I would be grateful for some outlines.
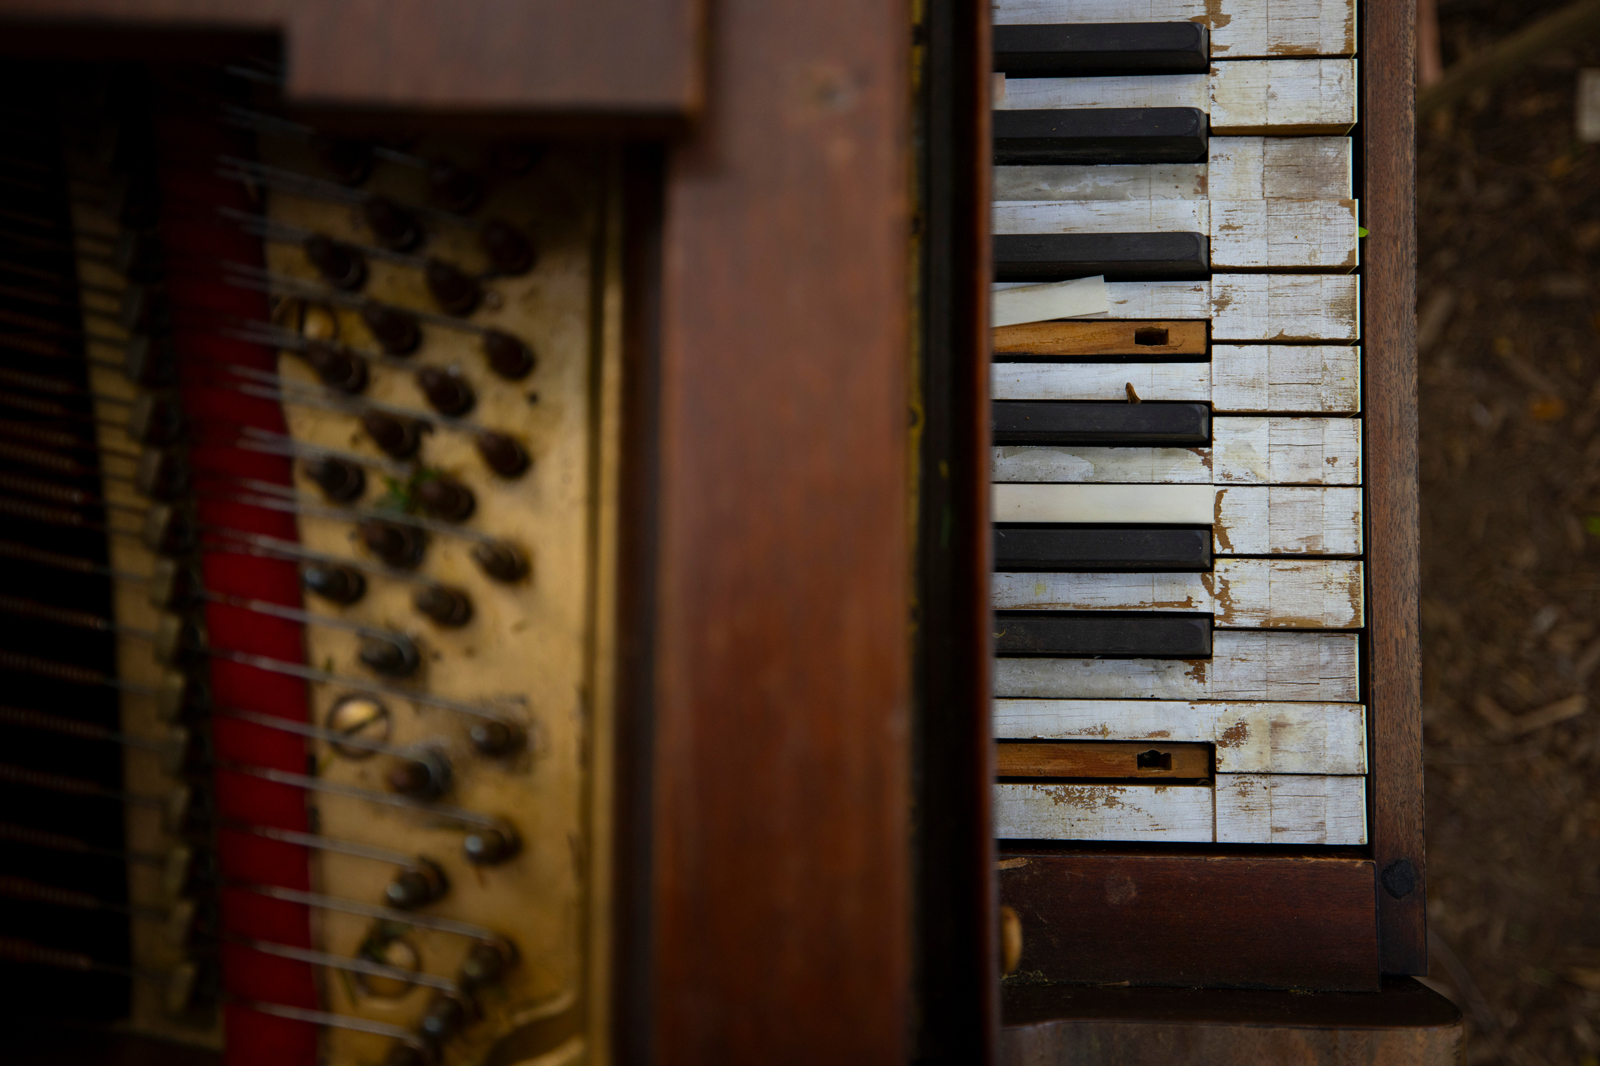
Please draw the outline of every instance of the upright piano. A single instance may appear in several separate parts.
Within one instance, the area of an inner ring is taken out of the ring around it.
[[[696,4],[690,0],[321,4],[291,0],[0,0],[7,105],[0,112],[0,677],[0,963],[15,1061],[313,1066],[807,1062],[1028,1063],[1455,1061],[1460,1015],[1412,977],[1427,974],[1418,653],[1411,11],[1360,1],[1041,0]]]

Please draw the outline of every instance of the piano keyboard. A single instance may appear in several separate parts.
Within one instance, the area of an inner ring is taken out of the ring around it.
[[[434,136],[379,143],[335,139],[283,116],[262,80],[195,70],[160,76],[90,68],[27,83],[44,100],[36,116],[8,113],[8,142],[27,146],[0,189],[0,427],[0,567],[6,572],[0,666],[9,687],[0,727],[11,742],[0,767],[0,898],[7,900],[0,963],[11,987],[40,987],[41,1011],[120,994],[132,1031],[218,1048],[227,1066],[430,1066],[488,1060],[572,1064],[585,1058],[595,872],[605,850],[594,811],[608,728],[596,617],[612,447],[599,422],[615,401],[614,299],[604,155]]]
[[[1297,0],[1218,16],[1215,3],[1001,0],[995,7],[996,70],[1005,76],[995,104],[994,254],[997,291],[1103,276],[1105,313],[1051,320],[1039,295],[1009,302],[994,332],[995,728],[1002,770],[994,798],[1001,839],[1348,846],[1367,842],[1367,735],[1360,652],[1366,617],[1361,417],[1360,210],[1353,184],[1358,99],[1354,4],[1346,0]]]

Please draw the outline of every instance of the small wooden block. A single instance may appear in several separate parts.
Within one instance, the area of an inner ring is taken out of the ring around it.
[[[1268,484],[1353,485],[1361,483],[1361,420],[1352,418],[1281,417],[1270,416],[1248,417],[1228,416],[1212,420],[1212,473],[1216,484]]]
[[[1348,56],[1356,51],[1356,8],[1354,0],[1274,0],[1270,3],[1219,4],[1212,0],[996,0],[993,16],[995,25],[1059,23],[1113,23],[1194,21],[1209,28],[1211,57]]]
[[[1128,780],[1209,778],[1213,773],[1211,749],[1208,744],[1163,742],[1127,743],[1096,741],[1057,743],[1000,743],[996,745],[996,776],[1003,778],[1091,778]]]
[[[1363,550],[1363,494],[1360,488],[1266,486],[1217,488],[1214,525],[1215,551],[1220,555],[1360,555]]]
[[[1210,660],[1025,658],[1002,657],[995,660],[994,693],[997,697],[1048,699],[1139,699],[1319,702],[1355,702],[1359,699],[1358,634],[1303,631],[1254,631],[1224,630],[1214,632]]]
[[[993,486],[993,518],[995,522],[1084,523],[1124,525],[1211,525],[1215,514],[1215,490],[1209,485],[1069,485],[997,484]]]
[[[1362,563],[1354,560],[1217,559],[1212,573],[1161,573],[1003,572],[992,575],[992,605],[996,611],[1194,611],[1210,613],[1217,628],[1350,629],[1364,625],[1364,587]]]
[[[1359,339],[1359,281],[1356,275],[1219,274],[1210,279],[1210,296],[1213,340],[1218,341],[1353,341]],[[1108,291],[1110,314],[1117,314],[1118,304],[1114,295]]]
[[[1207,350],[1206,326],[1204,322],[1178,321],[1049,321],[1002,327],[992,330],[995,355],[1072,356],[1143,355],[1189,355],[1204,356]],[[1174,364],[1191,369],[1204,364]],[[1122,399],[1123,393],[1110,397],[1082,397]],[[1056,398],[1039,396],[1011,398]],[[1143,397],[1147,399],[1163,399],[1171,397]]]
[[[1213,840],[1214,794],[1211,787],[1199,785],[999,784],[994,786],[994,832],[999,839],[1160,841],[1167,842],[1209,842]]]
[[[1359,776],[1279,775],[1218,775],[1216,782],[1216,839],[1218,843],[1359,845],[1367,842],[1365,777]]]
[[[996,739],[1064,740],[1069,739],[1213,743],[1216,747],[1217,773],[1277,773],[1362,774],[1367,771],[1365,706],[1348,703],[1232,702],[1134,700],[1056,700],[1000,699],[993,701],[993,734]]]

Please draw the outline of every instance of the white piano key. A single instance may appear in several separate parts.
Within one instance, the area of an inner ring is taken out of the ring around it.
[[[1037,399],[1125,401],[1127,385],[1131,384],[1141,400],[1205,402],[1212,400],[1214,392],[1212,383],[1213,363],[996,363],[992,367],[993,399]]]
[[[1104,201],[1064,200],[1009,203],[997,203],[993,209],[992,229],[995,234],[1128,233],[1139,232],[1187,232],[1210,233],[1209,200],[1159,200],[1112,200]]]
[[[1356,60],[1337,58],[1271,60],[1233,60],[1213,63],[1209,74],[1169,74],[1056,78],[1008,78],[1005,97],[994,105],[999,110],[1195,107],[1210,114],[1210,131],[1217,135],[1295,134],[1344,134],[1356,121]]]
[[[1051,283],[998,286],[992,295],[991,326],[996,327],[1048,320],[1103,315],[1109,311],[1107,287],[1103,277],[1098,276]]]
[[[1130,281],[1106,283],[1108,310],[1103,316],[1085,316],[1121,319],[1209,319],[1214,317],[1210,281]]]
[[[1213,270],[1354,269],[1358,264],[1358,206],[1355,200],[1332,201],[1266,199],[1229,201],[1212,199],[1210,203],[1210,260]]]
[[[1113,700],[996,699],[993,708],[993,736],[1000,740],[1077,740],[1198,742],[1215,744],[1216,769],[1219,773],[1360,774],[1367,772],[1365,706],[1351,703],[1229,702]]]
[[[1214,835],[1214,790],[1205,785],[1122,785],[998,784],[994,786],[995,835],[1002,839],[1105,840],[1184,842],[1211,842]]]
[[[1211,402],[1216,412],[1255,412],[1358,413],[1360,400],[1360,349],[1353,346],[1213,345],[1209,363],[995,363],[991,369],[994,399],[1086,400],[1125,401],[1127,385],[1132,384],[1141,400]]]
[[[1002,166],[994,168],[994,201],[1098,201],[1186,199],[1230,201],[1266,199],[1309,200],[1353,200],[1353,141],[1345,136],[1211,136],[1208,140],[1208,164]]]
[[[1116,165],[1090,166],[1058,165],[998,166],[993,170],[993,200],[1000,201],[1087,200],[1092,201],[1194,199],[1204,200],[1207,195],[1207,163],[1190,164]]]
[[[1212,484],[1211,450],[1207,448],[1096,447],[1072,445],[1024,446],[996,446],[993,450],[992,480],[997,483],[1140,484]]]
[[[1132,23],[1197,21],[1209,27],[1211,54],[1216,57],[1321,56],[1352,56],[1356,48],[1356,0],[1273,0],[1269,3],[1240,2],[1224,6],[1209,0],[994,0],[993,13],[994,24]]]
[[[1218,774],[1215,787],[1216,842],[1240,844],[1304,844],[1359,845],[1367,842],[1365,778],[1360,776]]]
[[[1311,200],[1348,200],[1353,198],[1353,141],[1347,136],[1239,137],[1211,136],[1209,142],[1204,196],[1221,201],[1268,199]]]
[[[1139,699],[1328,702],[1356,702],[1359,698],[1357,634],[1309,631],[1223,630],[1213,635],[1213,656],[1210,660],[1094,659],[1002,657],[995,660],[994,696],[1008,698],[1063,699]]]
[[[1264,484],[1359,485],[1361,480],[1361,420],[1353,418],[1331,418],[1268,416],[1246,417],[1232,416],[1212,418],[1212,475],[1216,484]]]
[[[1213,340],[1218,341],[1356,341],[1359,337],[1359,282],[1356,275],[1216,274],[1209,283]],[[1117,314],[1117,301],[1113,292],[1110,302],[1110,314]]]
[[[1219,555],[1359,555],[1363,550],[1363,505],[1361,488],[1248,486],[1217,488],[1213,528],[1215,553]]]
[[[1212,405],[1217,412],[1249,412],[1253,411],[1355,413],[1360,410],[1360,347],[1345,345],[1291,346],[1279,345],[1216,345],[1212,345]]]
[[[1218,558],[1212,573],[997,573],[992,576],[991,604],[995,610],[1136,611],[1192,611],[1213,614],[1215,627],[1226,629],[1353,629],[1364,625],[1364,587],[1362,563],[1354,560]]]
[[[1208,485],[1175,485],[1073,484],[1069,485],[997,484],[992,487],[994,522],[1099,523],[1177,525],[1209,525],[1214,520],[1215,490]]]

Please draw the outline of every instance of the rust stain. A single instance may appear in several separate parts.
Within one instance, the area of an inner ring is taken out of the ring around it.
[[[1217,543],[1223,551],[1231,551],[1233,547],[1227,529],[1222,520],[1224,498],[1229,490],[1220,488],[1215,495],[1213,532]]]
[[[1202,575],[1202,581],[1212,599],[1213,613],[1218,623],[1232,620],[1234,608],[1230,583],[1226,576],[1213,572]]]
[[[1191,660],[1188,668],[1185,672],[1186,677],[1202,686],[1207,684],[1207,675],[1208,660]]]
[[[1172,734],[1170,730],[1157,730],[1146,733],[1146,739],[1157,739],[1170,738]]]
[[[1228,728],[1216,739],[1215,743],[1218,748],[1235,748],[1242,747],[1249,739],[1249,727],[1246,721],[1241,720]]]
[[[1205,20],[1212,30],[1224,27],[1231,23],[1232,17],[1224,11],[1224,0],[1206,0],[1207,15],[1206,13]]]

